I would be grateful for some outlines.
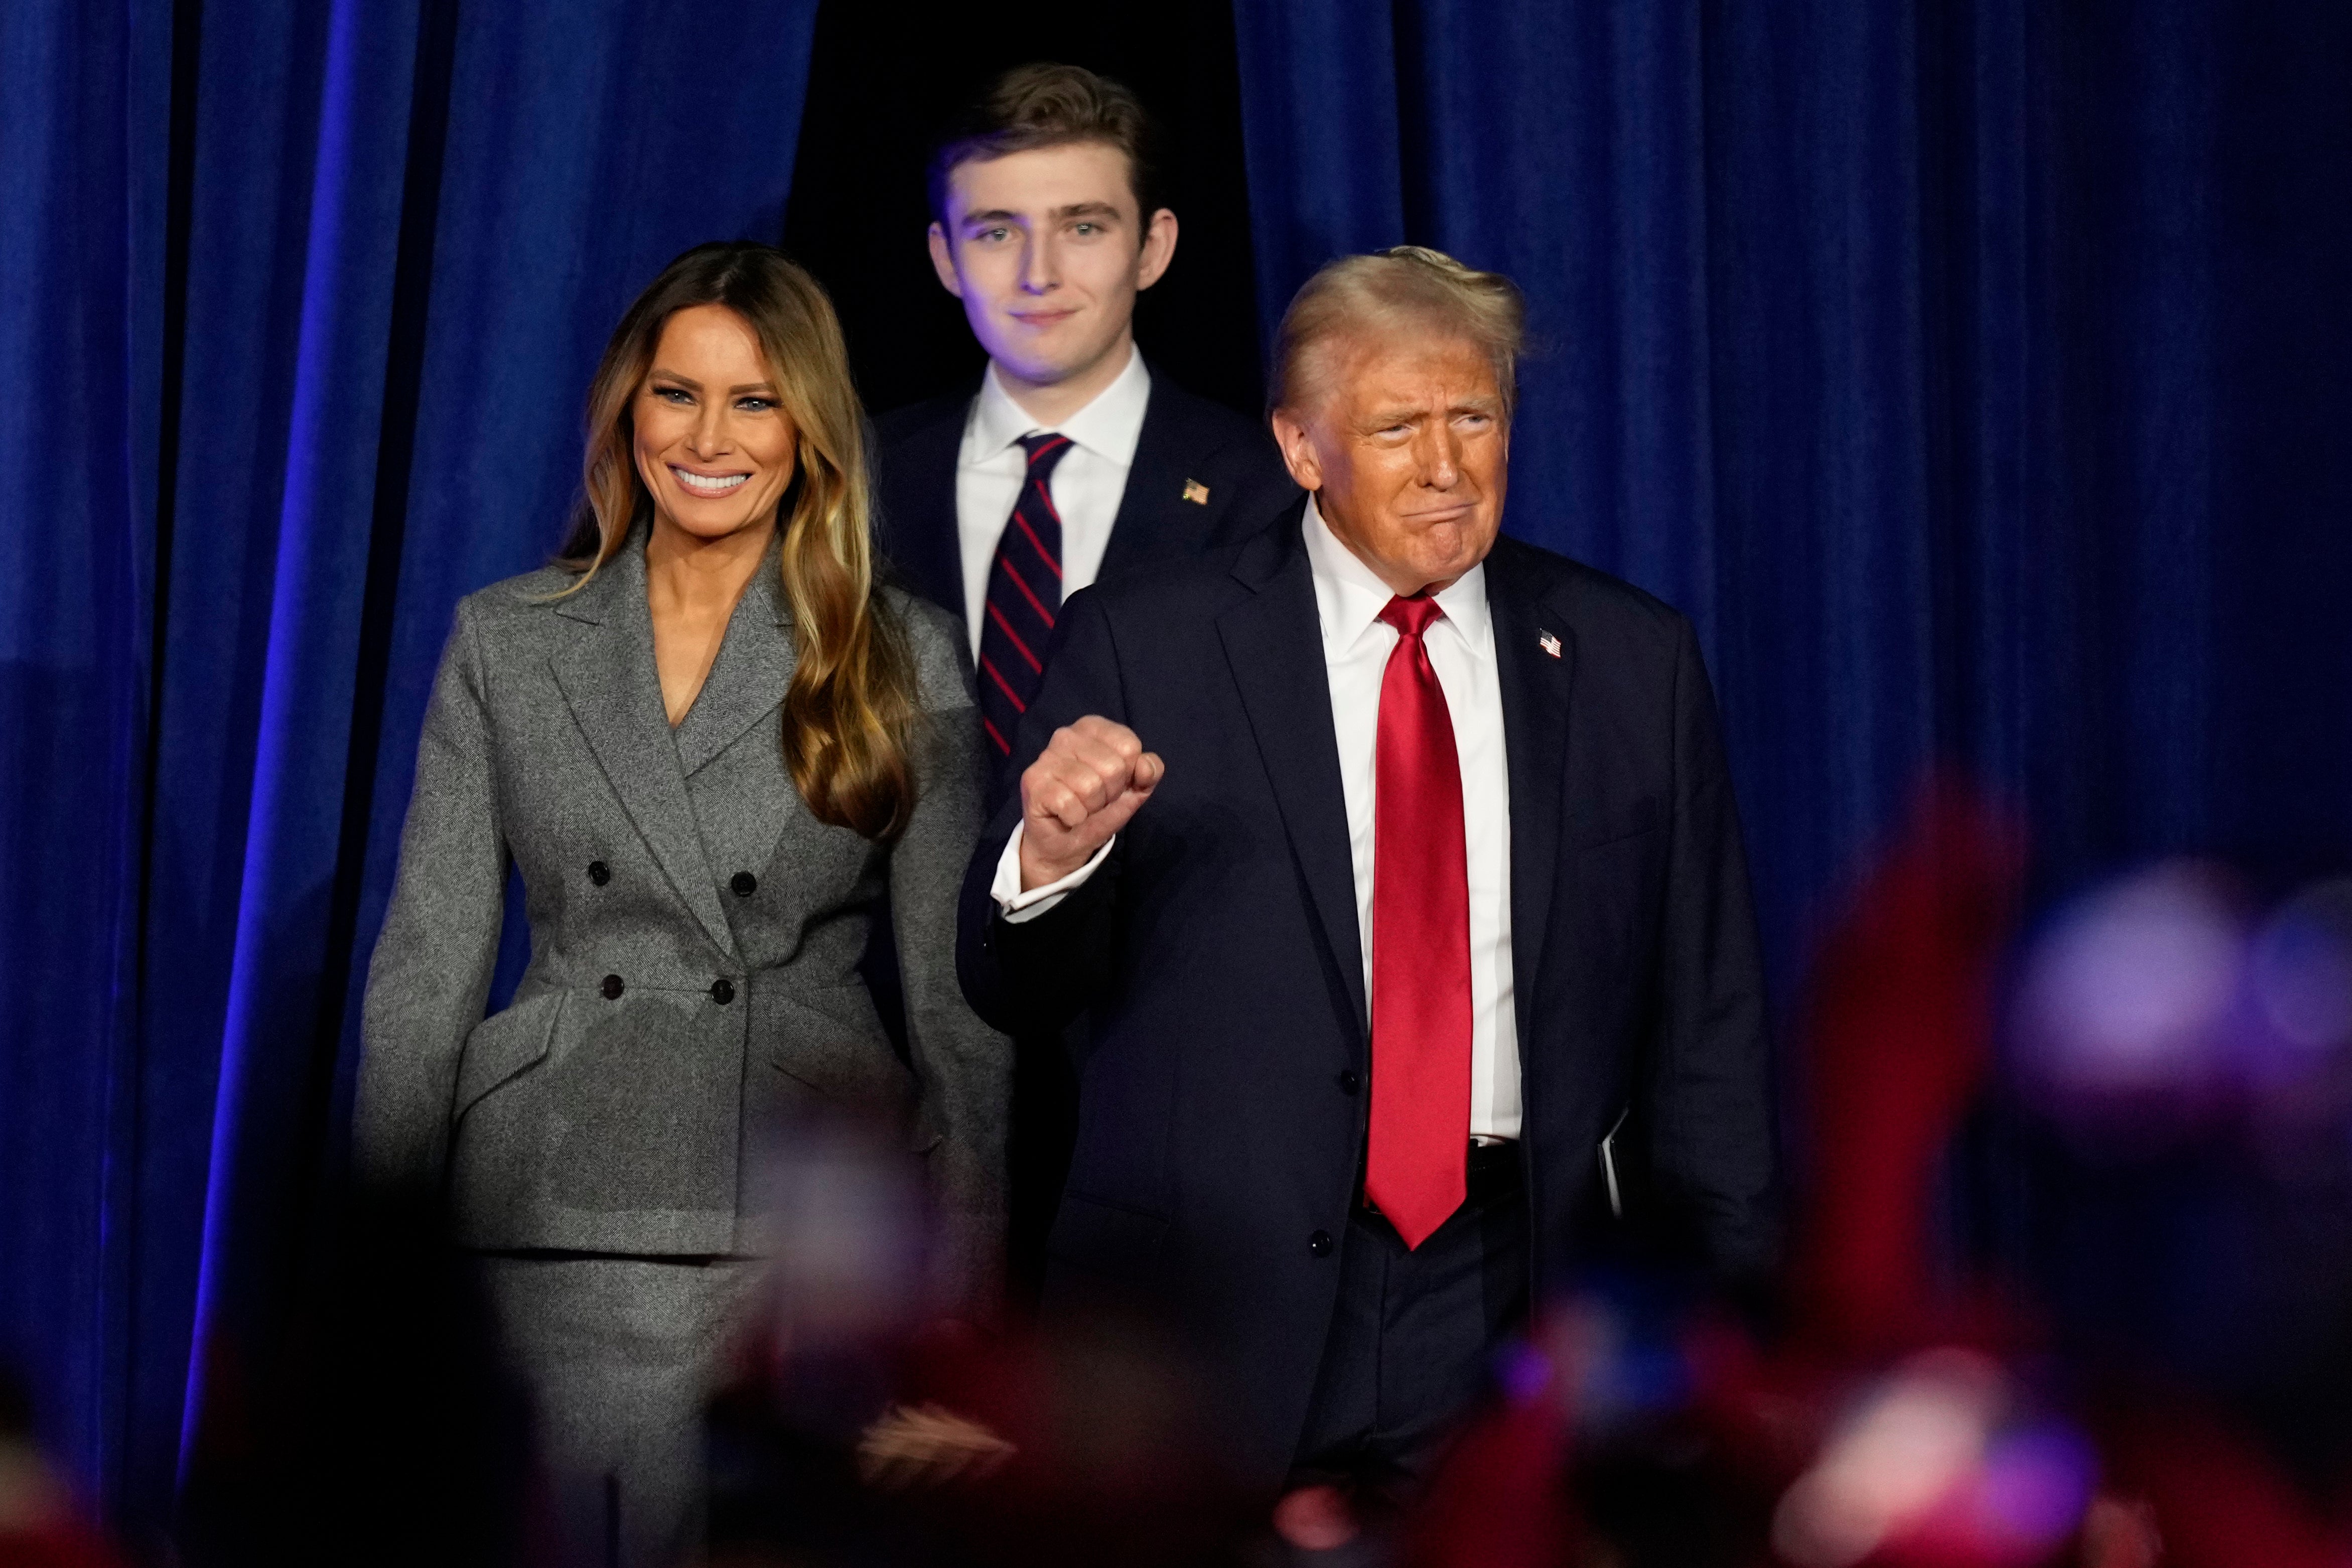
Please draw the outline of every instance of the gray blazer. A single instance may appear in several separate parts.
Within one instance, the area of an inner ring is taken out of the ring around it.
[[[458,1241],[478,1249],[557,1249],[643,1255],[707,1255],[750,1251],[746,1153],[754,1134],[798,1103],[892,1115],[923,1155],[950,1226],[950,1288],[978,1291],[993,1278],[1002,1223],[1010,1044],[970,1012],[954,977],[956,893],[981,824],[979,734],[953,622],[928,604],[890,592],[917,658],[926,723],[916,754],[919,798],[904,835],[885,846],[813,818],[782,762],[779,706],[797,655],[772,556],[741,597],[703,691],[673,733],[655,670],[641,538],[569,598],[551,598],[576,580],[552,568],[496,584],[461,601],[426,713],[394,894],[369,971],[354,1132],[355,1164],[363,1181],[446,1184]],[[911,1071],[895,1054],[856,968],[887,889],[903,979]],[[511,1006],[485,1019],[509,860],[522,872],[532,954]]]

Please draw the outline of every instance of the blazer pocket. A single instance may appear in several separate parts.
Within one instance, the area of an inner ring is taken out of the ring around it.
[[[1654,831],[1664,826],[1669,813],[1664,796],[1649,795],[1619,804],[1578,825],[1578,830],[1571,834],[1570,845],[1575,852],[1594,849]]]
[[[566,991],[551,988],[511,1006],[478,1024],[468,1035],[459,1062],[452,1120],[460,1117],[491,1092],[532,1069],[548,1055],[555,1026],[566,999]]]
[[[915,1086],[911,1075],[894,1052],[868,993],[861,984],[793,992],[761,986],[754,989],[753,1027],[759,1030],[758,1044],[772,1068],[830,1098],[855,1105],[900,1110]]]
[[[1166,1218],[1073,1193],[1066,1193],[1048,1240],[1048,1254],[1056,1261],[1107,1277],[1125,1279],[1150,1275],[1158,1260],[1170,1223]]]

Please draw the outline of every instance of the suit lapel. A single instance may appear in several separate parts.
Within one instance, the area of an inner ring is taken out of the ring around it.
[[[733,956],[736,946],[706,859],[677,749],[667,722],[654,660],[642,542],[634,537],[584,588],[557,604],[558,613],[572,622],[564,650],[552,660],[555,679],[610,784],[677,894],[722,951]]]
[[[781,610],[776,554],[772,549],[740,598],[705,685],[674,735],[681,772],[689,779],[754,726],[776,714],[797,661],[789,617]]]
[[[1243,554],[1234,574],[1257,591],[1251,598],[1227,611],[1218,621],[1220,635],[1310,897],[1355,1009],[1360,1030],[1368,1026],[1360,932],[1343,789],[1312,579],[1295,510],[1288,522],[1271,528]]]
[[[885,552],[908,587],[962,620],[966,613],[957,506],[958,458],[972,394],[940,400],[935,417],[895,442],[885,455],[879,486],[886,502],[881,531]]]
[[[1490,558],[1486,576],[1495,637],[1509,779],[1512,939],[1515,993],[1521,1014],[1521,1039],[1528,1038],[1524,1014],[1545,944],[1561,842],[1570,702],[1579,650],[1570,617],[1547,593],[1552,585],[1533,579],[1512,556],[1510,541],[1503,540]]]
[[[1137,445],[1098,574],[1107,579],[1150,554],[1166,498],[1176,498],[1182,479],[1169,477],[1179,459],[1161,378],[1154,376]]]

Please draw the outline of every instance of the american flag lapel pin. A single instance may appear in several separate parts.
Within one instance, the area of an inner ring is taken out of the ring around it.
[[[1545,653],[1556,659],[1562,657],[1562,651],[1560,640],[1548,630],[1539,630],[1538,645]]]
[[[1182,492],[1182,500],[1206,507],[1210,497],[1209,488],[1198,481],[1187,478]]]

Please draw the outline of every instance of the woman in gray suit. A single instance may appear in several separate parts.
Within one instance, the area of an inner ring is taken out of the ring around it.
[[[394,894],[370,971],[353,1143],[363,1178],[444,1192],[458,1243],[479,1253],[512,1350],[533,1390],[570,1562],[660,1562],[691,1536],[700,1491],[698,1416],[709,1364],[753,1266],[748,1140],[802,1107],[888,1118],[926,1162],[949,1236],[936,1309],[963,1311],[991,1289],[1001,1221],[1009,1045],[967,1010],[953,973],[955,894],[981,823],[979,732],[952,624],[937,610],[875,582],[861,421],[836,317],[814,280],[772,248],[743,243],[702,246],[674,261],[622,319],[591,388],[583,518],[560,562],[463,600],[428,706]],[[909,1061],[894,1052],[858,969],[877,910],[895,923]],[[511,1006],[485,1019],[509,862],[526,888],[531,957]]]

